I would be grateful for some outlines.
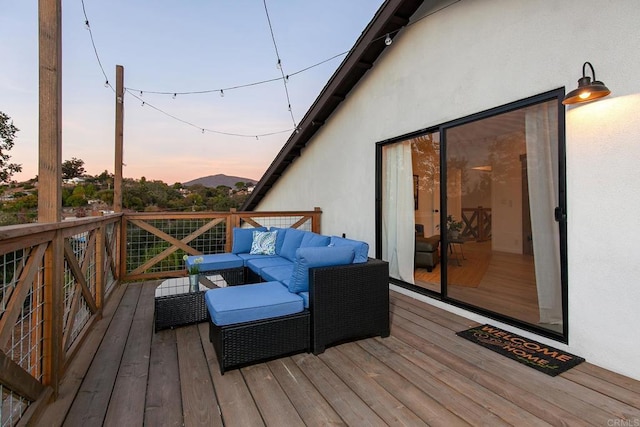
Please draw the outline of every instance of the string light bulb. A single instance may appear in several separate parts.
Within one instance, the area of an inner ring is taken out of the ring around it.
[[[174,99],[176,99],[177,95],[177,93],[174,93],[172,97]]]
[[[144,107],[145,103],[146,102],[142,101],[141,106]]]
[[[203,135],[205,133],[205,129],[203,127],[202,132]]]
[[[385,45],[389,46],[390,45],[392,44],[393,40],[391,38],[389,33],[388,32],[384,41]]]
[[[279,70],[283,68],[282,67],[281,61],[278,57],[276,68],[277,66],[277,70],[278,68]]]
[[[222,88],[220,91],[220,97],[224,97],[225,96],[224,91]]]
[[[85,27],[87,30],[91,30],[90,29],[89,21],[87,20],[85,20]]]
[[[104,85],[106,89],[107,88],[109,87],[109,82],[110,81],[106,80]]]

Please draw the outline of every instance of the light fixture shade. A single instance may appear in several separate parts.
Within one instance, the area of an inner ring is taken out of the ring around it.
[[[568,93],[564,98],[562,102],[564,105],[568,105],[587,102],[604,97],[610,94],[611,92],[605,85],[603,82],[596,80],[594,68],[588,61],[583,64],[583,76],[578,81],[578,88]],[[591,68],[591,72],[593,77],[593,83],[590,77],[586,76],[586,68],[587,64]]]

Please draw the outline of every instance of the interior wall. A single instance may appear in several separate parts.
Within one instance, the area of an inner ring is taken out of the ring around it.
[[[588,361],[640,380],[640,340],[634,340],[640,322],[637,249],[640,233],[632,213],[640,211],[640,169],[637,165],[640,152],[640,96],[635,76],[640,74],[640,55],[629,54],[640,51],[638,28],[640,10],[636,0],[617,0],[604,6],[600,0],[539,0],[535,2],[505,0],[459,1],[428,16],[428,4],[421,10],[425,18],[401,31],[377,62],[258,206],[258,210],[323,208],[322,230],[328,234],[342,234],[367,241],[373,247],[375,240],[375,143],[565,86],[568,92],[576,87],[585,61],[591,61],[599,76],[613,92],[610,97],[591,104],[566,108],[569,298],[569,342],[567,346],[540,337],[536,339],[585,357]],[[446,309],[483,321],[492,321],[444,304]],[[508,329],[530,336],[528,332],[504,325]]]

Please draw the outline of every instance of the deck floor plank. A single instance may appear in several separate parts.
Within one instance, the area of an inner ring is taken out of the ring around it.
[[[341,418],[309,380],[301,369],[295,363],[291,358],[287,357],[268,362],[268,366],[291,401],[302,419],[307,426],[324,426],[329,425],[336,426],[345,425]]]
[[[145,397],[147,385],[147,378],[149,370],[150,350],[150,344],[152,336],[152,328],[154,308],[153,301],[153,289],[147,286],[142,288],[139,301],[136,309],[124,352],[117,375],[115,384],[108,408],[105,421],[105,425],[142,425],[144,420]]]
[[[293,405],[265,362],[240,369],[250,389],[262,416],[267,425],[278,426],[304,426],[304,423]]]
[[[419,417],[392,394],[373,379],[372,373],[362,370],[360,366],[346,356],[336,347],[327,349],[324,353],[319,356],[321,360],[327,364],[345,383],[350,388],[389,425],[409,425],[414,426],[427,425]]]
[[[207,323],[198,324],[201,339],[207,360],[208,367],[214,386],[218,403],[220,407],[224,424],[231,427],[236,426],[240,427],[249,426],[262,426],[264,423],[249,389],[240,370],[232,370],[225,373],[224,375],[220,374],[218,361],[213,347],[209,342],[209,328]]]
[[[178,361],[176,335],[175,330],[166,330],[153,334],[152,338],[146,398],[144,425],[153,426],[173,426],[178,427],[183,425],[182,406],[182,400],[177,396],[180,396],[180,379]]]
[[[585,421],[605,424],[614,416],[628,413],[635,410],[622,404],[618,401],[600,393],[595,393],[590,389],[568,378],[566,373],[553,378],[551,382],[545,381],[546,379],[530,368],[504,357],[495,357],[484,360],[480,360],[474,351],[490,354],[490,350],[485,349],[465,340],[461,341],[453,332],[442,328],[427,321],[421,321],[422,326],[440,335],[438,339],[456,346],[467,347],[469,351],[461,353],[462,357],[473,363],[482,363],[483,368],[497,373],[502,372],[507,372],[512,381],[518,382],[532,394],[537,393],[551,403],[562,401],[564,409]],[[403,311],[399,309],[397,313],[402,315]],[[414,318],[413,312],[408,318]],[[503,371],[510,367],[509,371]]]
[[[211,426],[223,426],[222,420],[209,371],[207,361],[203,349],[197,324],[176,329],[176,335],[180,380],[184,422],[185,427],[202,425]]]
[[[112,321],[96,354],[65,420],[63,425],[73,426],[88,425],[102,425],[106,414],[122,356],[130,330],[142,287],[142,284],[128,284],[128,285]]]
[[[94,358],[106,332],[118,308],[120,301],[126,291],[126,286],[119,286],[112,290],[108,304],[103,308],[102,316],[96,323],[93,329],[85,340],[81,349],[67,370],[60,385],[58,398],[47,406],[46,411],[46,416],[42,416],[50,425],[57,426],[62,425],[67,414],[80,388],[88,370]]]
[[[344,421],[348,425],[354,425],[385,426],[386,424],[364,401],[340,379],[338,375],[331,370],[319,357],[307,354],[293,356],[294,361],[307,375],[310,380]]]
[[[221,425],[228,426],[299,425],[432,425],[633,425],[640,421],[640,382],[586,363],[556,377],[550,377],[456,336],[455,332],[477,323],[395,292],[391,292],[391,337],[368,339],[329,348],[322,355],[300,354],[220,374],[215,353],[208,339],[208,325],[204,323],[153,333],[153,294],[157,281],[123,285],[114,291],[104,310],[104,314],[84,341],[61,384],[59,399],[47,406],[31,424],[44,426],[77,425]]]
[[[402,341],[392,336],[387,339],[363,340],[358,344],[378,358],[409,381],[420,387],[426,382],[431,382],[437,386],[442,383],[457,390],[461,395],[473,400],[483,407],[486,411],[497,415],[511,425],[533,425],[540,426],[549,424],[508,400],[475,382],[433,359]],[[407,359],[412,364],[407,364],[401,359]],[[471,424],[476,424],[475,420]]]

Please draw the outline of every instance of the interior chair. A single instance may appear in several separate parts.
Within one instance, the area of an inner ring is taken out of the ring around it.
[[[422,224],[416,224],[415,251],[414,260],[415,268],[426,268],[428,272],[432,271],[434,267],[438,264],[440,259],[438,250],[440,241],[440,236],[439,234],[428,237],[424,237],[424,228]]]

